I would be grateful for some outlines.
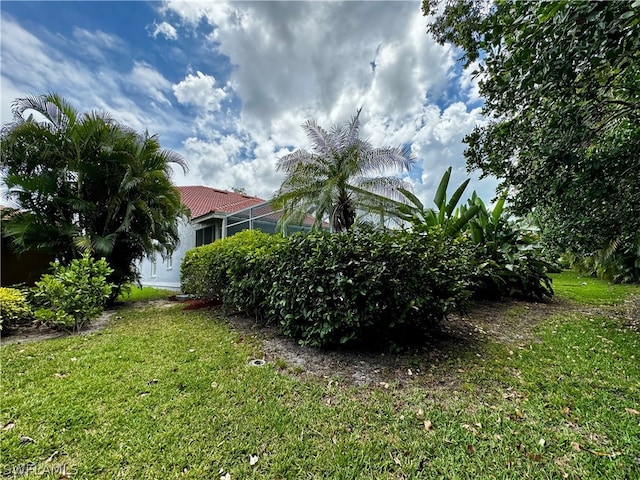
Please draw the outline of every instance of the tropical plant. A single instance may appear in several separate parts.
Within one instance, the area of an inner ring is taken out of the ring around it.
[[[409,148],[401,147],[387,147],[375,148],[366,140],[360,138],[360,109],[352,120],[341,127],[335,126],[327,132],[312,119],[304,123],[303,127],[311,144],[311,151],[300,149],[279,159],[277,169],[286,173],[285,179],[272,200],[276,208],[282,208],[281,226],[301,221],[308,214],[312,214],[315,220],[314,227],[320,227],[327,217],[333,232],[345,231],[354,224],[358,209],[371,209],[380,204],[374,194],[399,198],[398,188],[409,189],[409,184],[399,177],[386,175],[390,170],[408,170],[415,161]]]
[[[446,234],[453,237],[457,235],[466,228],[470,221],[478,213],[480,206],[471,203],[468,208],[464,204],[457,208],[461,197],[469,183],[470,179],[465,180],[456,190],[448,201],[446,195],[452,170],[450,166],[445,172],[442,177],[433,199],[436,209],[424,206],[417,196],[405,189],[399,189],[409,203],[397,203],[393,211],[400,219],[409,223],[414,229],[419,231],[431,229],[435,227],[441,228]]]
[[[179,219],[185,212],[179,192],[171,183],[171,163],[186,168],[184,160],[175,152],[161,149],[157,136],[139,134],[114,120],[106,113],[93,112],[81,114],[56,93],[16,99],[13,104],[14,121],[2,127],[2,171],[11,196],[21,205],[21,210],[7,226],[6,233],[11,236],[13,245],[19,251],[37,249],[51,252],[66,266],[85,251],[90,251],[96,257],[106,257],[113,271],[108,280],[115,285],[111,299],[115,299],[123,285],[137,279],[136,262],[156,251],[169,254],[179,242],[177,227]]]
[[[55,327],[70,331],[78,331],[102,312],[105,304],[111,293],[113,287],[107,281],[107,276],[112,272],[104,258],[96,260],[85,253],[81,258],[72,260],[68,266],[64,266],[58,262],[52,263],[53,273],[44,275],[32,290],[32,301],[41,308],[35,310],[36,319]]]
[[[468,230],[473,246],[476,267],[474,292],[477,297],[508,297],[519,296],[540,299],[547,299],[553,296],[551,280],[546,273],[554,267],[545,260],[540,241],[539,228],[523,219],[511,218],[505,208],[506,194],[501,195],[494,206],[493,210],[487,210],[485,203],[474,193],[468,201],[469,207],[478,207],[477,213],[468,225]]]
[[[569,261],[570,266],[586,273],[617,283],[640,283],[640,233],[621,235],[610,242],[606,247],[585,255],[576,255],[571,252],[566,252],[564,258]]]
[[[33,314],[24,294],[19,289],[13,288],[0,287],[0,331],[9,328],[22,321],[28,321],[32,319]]]

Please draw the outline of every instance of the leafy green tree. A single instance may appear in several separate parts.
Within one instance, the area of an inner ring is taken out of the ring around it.
[[[333,231],[338,232],[347,230],[354,224],[358,208],[373,212],[380,204],[379,195],[399,198],[398,188],[409,188],[408,183],[398,177],[385,174],[391,170],[409,170],[415,159],[407,147],[387,147],[375,148],[366,140],[359,138],[360,128],[360,109],[352,120],[341,127],[335,126],[327,132],[312,119],[302,125],[311,144],[311,151],[300,149],[279,159],[277,169],[286,173],[285,179],[273,200],[275,207],[283,208],[282,225],[299,222],[308,214],[313,214],[316,228],[328,217]]]
[[[639,144],[640,98],[640,1],[512,1],[424,0],[423,11],[430,19],[428,30],[441,43],[451,43],[461,49],[463,66],[472,70],[479,80],[480,92],[485,101],[484,111],[491,122],[477,128],[465,138],[468,166],[498,177],[510,188],[512,203],[517,213],[523,214],[534,208],[555,245],[565,244],[580,256],[613,246],[627,253],[640,249],[637,196],[640,166]],[[630,264],[638,263],[631,252]],[[640,278],[639,264],[635,276]]]
[[[54,93],[17,99],[13,104],[14,120],[2,128],[2,172],[11,195],[23,209],[6,226],[6,231],[12,238],[13,245],[19,250],[39,249],[53,253],[64,266],[88,250],[97,258],[105,257],[113,271],[108,280],[115,285],[110,300],[116,299],[122,285],[138,279],[135,262],[156,251],[171,253],[178,241],[177,224],[184,211],[179,192],[170,181],[172,163],[187,169],[184,160],[175,152],[161,149],[157,136],[138,133],[112,119],[108,114],[95,112],[81,114],[64,99]]]

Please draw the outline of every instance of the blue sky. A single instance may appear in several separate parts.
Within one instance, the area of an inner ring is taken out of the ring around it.
[[[254,195],[269,199],[283,178],[275,169],[276,160],[296,148],[308,147],[301,123],[313,117],[325,128],[348,121],[361,106],[362,133],[376,146],[410,144],[419,162],[410,177],[417,195],[429,203],[439,179],[449,164],[454,167],[453,183],[457,186],[467,176],[461,139],[483,120],[476,82],[455,62],[458,54],[449,47],[436,45],[426,32],[426,20],[422,15],[419,1],[320,2],[206,2],[202,1],[158,2],[1,2],[0,120],[4,123],[11,119],[11,102],[18,97],[52,91],[63,95],[82,111],[105,110],[130,127],[159,135],[162,146],[182,153],[190,167],[188,175],[176,170],[173,180],[177,185],[205,185],[226,189],[239,187]],[[473,187],[488,202],[494,195],[494,180],[477,181],[474,173]]]

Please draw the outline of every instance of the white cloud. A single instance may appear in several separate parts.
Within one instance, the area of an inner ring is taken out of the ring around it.
[[[188,130],[184,122],[179,122],[177,113],[165,107],[170,103],[164,94],[171,91],[171,83],[151,66],[142,62],[132,62],[129,73],[121,73],[111,64],[100,62],[96,66],[84,63],[74,55],[82,48],[96,48],[106,45],[116,46],[120,44],[114,35],[90,35],[87,30],[76,29],[74,37],[58,43],[45,43],[7,15],[3,15],[1,21],[2,39],[2,123],[8,121],[10,101],[18,97],[30,94],[39,94],[53,91],[63,95],[78,111],[103,110],[109,112],[116,119],[139,131],[147,130],[168,139]],[[145,96],[151,101],[143,102],[131,93]],[[75,42],[79,39],[83,40],[81,44]],[[88,43],[93,39],[96,43]]]
[[[83,28],[73,28],[73,37],[76,41],[81,42],[92,47],[97,47],[107,49],[113,49],[122,48],[123,44],[121,39],[115,35],[112,35],[101,30],[90,31]]]
[[[154,24],[154,28],[151,34],[153,38],[157,38],[158,35],[161,34],[168,40],[177,40],[178,38],[177,30],[169,22],[164,21],[158,24]]]
[[[186,105],[191,105],[206,111],[216,111],[220,109],[220,104],[226,96],[226,91],[222,88],[215,88],[216,79],[199,71],[195,75],[189,74],[180,82],[172,87],[175,96],[179,103]]]
[[[165,92],[171,92],[171,83],[159,72],[151,66],[143,62],[135,62],[128,78],[129,84],[132,89],[136,90],[145,95],[162,104],[171,105],[171,103],[165,95]]]
[[[254,145],[253,159],[236,170],[232,159],[227,158],[224,177],[218,176],[219,181],[233,182],[252,191],[275,191],[282,177],[274,170],[276,159],[286,152],[281,149],[287,146],[306,148],[307,142],[300,124],[312,117],[326,128],[349,120],[361,105],[362,133],[375,145],[413,144],[425,184],[415,184],[419,194],[428,196],[433,185],[450,164],[455,168],[454,180],[466,176],[461,139],[483,120],[479,109],[468,109],[463,103],[442,107],[433,103],[448,96],[448,89],[463,87],[471,100],[477,100],[471,80],[454,76],[455,56],[451,48],[438,45],[428,37],[419,2],[298,2],[285,4],[266,2],[234,3],[164,2],[163,12],[179,16],[184,27],[194,29],[205,20],[213,29],[208,39],[216,52],[227,57],[232,65],[229,82],[243,106],[236,128]],[[201,93],[211,89],[210,84],[194,90]],[[206,143],[208,139],[202,134],[199,141]]]

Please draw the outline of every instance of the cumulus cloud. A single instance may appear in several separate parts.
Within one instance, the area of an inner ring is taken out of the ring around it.
[[[161,23],[153,25],[153,31],[151,32],[151,36],[156,39],[158,35],[164,35],[165,39],[172,40],[177,40],[178,36],[176,28],[169,23],[165,21],[161,22]]]
[[[234,169],[232,160],[227,159],[226,170],[235,183],[244,181],[247,188],[274,192],[282,178],[274,171],[276,159],[297,147],[305,148],[307,144],[301,124],[311,116],[325,127],[348,121],[361,106],[362,134],[375,145],[411,145],[418,158],[418,173],[411,176],[417,193],[428,198],[444,170],[451,164],[455,169],[452,182],[466,178],[462,138],[483,120],[480,109],[460,103],[440,107],[453,84],[465,94],[471,105],[478,100],[477,86],[468,75],[461,76],[455,72],[455,52],[432,41],[426,33],[426,24],[418,2],[312,2],[281,3],[261,2],[244,3],[226,2],[208,3],[171,1],[163,3],[163,10],[179,17],[185,26],[195,27],[204,21],[213,28],[208,38],[215,51],[227,57],[233,66],[229,82],[242,104],[238,127],[253,144],[251,168]],[[491,195],[494,182],[477,184]]]
[[[420,12],[420,2],[196,2],[170,1],[155,6],[156,22],[145,20],[140,29],[147,29],[151,49],[162,49],[161,62],[156,63],[141,49],[116,66],[97,56],[91,69],[71,54],[71,48],[80,49],[80,38],[94,46],[129,51],[113,35],[101,36],[79,27],[64,49],[35,36],[5,15],[2,19],[2,85],[19,92],[28,87],[31,92],[58,90],[81,109],[103,108],[134,128],[161,134],[171,148],[179,149],[191,166],[189,175],[174,177],[179,184],[204,184],[220,188],[243,187],[250,193],[267,198],[278,188],[283,176],[274,169],[278,158],[295,149],[309,147],[301,123],[313,117],[325,128],[348,121],[361,106],[362,134],[377,146],[411,145],[418,158],[416,171],[410,174],[416,191],[423,200],[430,200],[440,175],[450,164],[455,168],[452,183],[459,184],[466,176],[462,138],[483,120],[476,80],[456,67],[457,54],[449,47],[437,45],[426,33],[426,21]],[[491,180],[473,187],[493,195]],[[168,50],[165,42],[154,42],[159,36],[172,41]],[[24,58],[31,59],[26,69]],[[3,99],[2,114],[7,110]]]
[[[200,109],[208,111],[215,111],[220,109],[220,104],[226,96],[224,88],[215,88],[216,79],[212,76],[204,74],[199,71],[195,75],[189,74],[180,82],[172,87],[176,99],[182,104],[194,106]]]

